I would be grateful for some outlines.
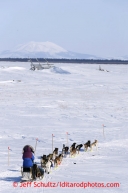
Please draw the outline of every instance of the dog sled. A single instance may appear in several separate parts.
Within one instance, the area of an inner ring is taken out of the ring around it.
[[[43,168],[37,166],[37,164],[34,164],[33,167],[27,168],[21,167],[21,173],[22,177],[21,178],[21,182],[30,181],[42,180],[44,176],[44,172]]]
[[[25,168],[21,167],[21,173],[22,177],[21,178],[21,182],[29,181],[33,181],[32,170],[31,166],[30,168]]]

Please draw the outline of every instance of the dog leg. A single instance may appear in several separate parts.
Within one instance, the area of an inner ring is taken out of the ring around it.
[[[71,153],[71,159],[73,157],[73,153]]]
[[[85,152],[87,152],[88,148],[89,147],[85,147]]]
[[[96,152],[98,150],[97,143],[96,145]]]
[[[91,145],[90,150],[92,153],[92,147]]]

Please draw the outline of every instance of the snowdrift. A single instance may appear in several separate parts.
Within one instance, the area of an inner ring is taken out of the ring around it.
[[[51,70],[51,72],[62,74],[69,74],[71,73],[67,71],[62,69],[63,68],[56,67],[54,66]]]

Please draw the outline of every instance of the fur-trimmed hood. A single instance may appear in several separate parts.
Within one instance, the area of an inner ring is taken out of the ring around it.
[[[31,146],[25,146],[24,149],[23,158],[32,158],[32,151],[30,147]]]

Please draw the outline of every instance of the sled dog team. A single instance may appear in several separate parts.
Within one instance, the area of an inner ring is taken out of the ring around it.
[[[44,173],[45,171],[48,175],[50,172],[51,168],[54,164],[55,169],[59,165],[61,164],[63,157],[64,157],[69,154],[70,158],[71,156],[75,156],[78,152],[78,155],[80,150],[83,146],[85,151],[88,151],[88,148],[90,148],[90,152],[94,146],[97,148],[97,144],[98,142],[96,139],[92,144],[90,140],[85,143],[86,144],[81,144],[77,145],[76,143],[73,143],[70,148],[67,146],[63,145],[62,151],[61,154],[58,155],[58,148],[55,148],[52,154],[46,155],[41,156],[41,166],[36,166],[38,165],[34,163],[34,150],[32,146],[28,145],[24,146],[23,151],[23,167],[21,167],[21,171],[23,179],[29,179],[36,180],[36,178],[38,178],[42,179],[44,175]]]

